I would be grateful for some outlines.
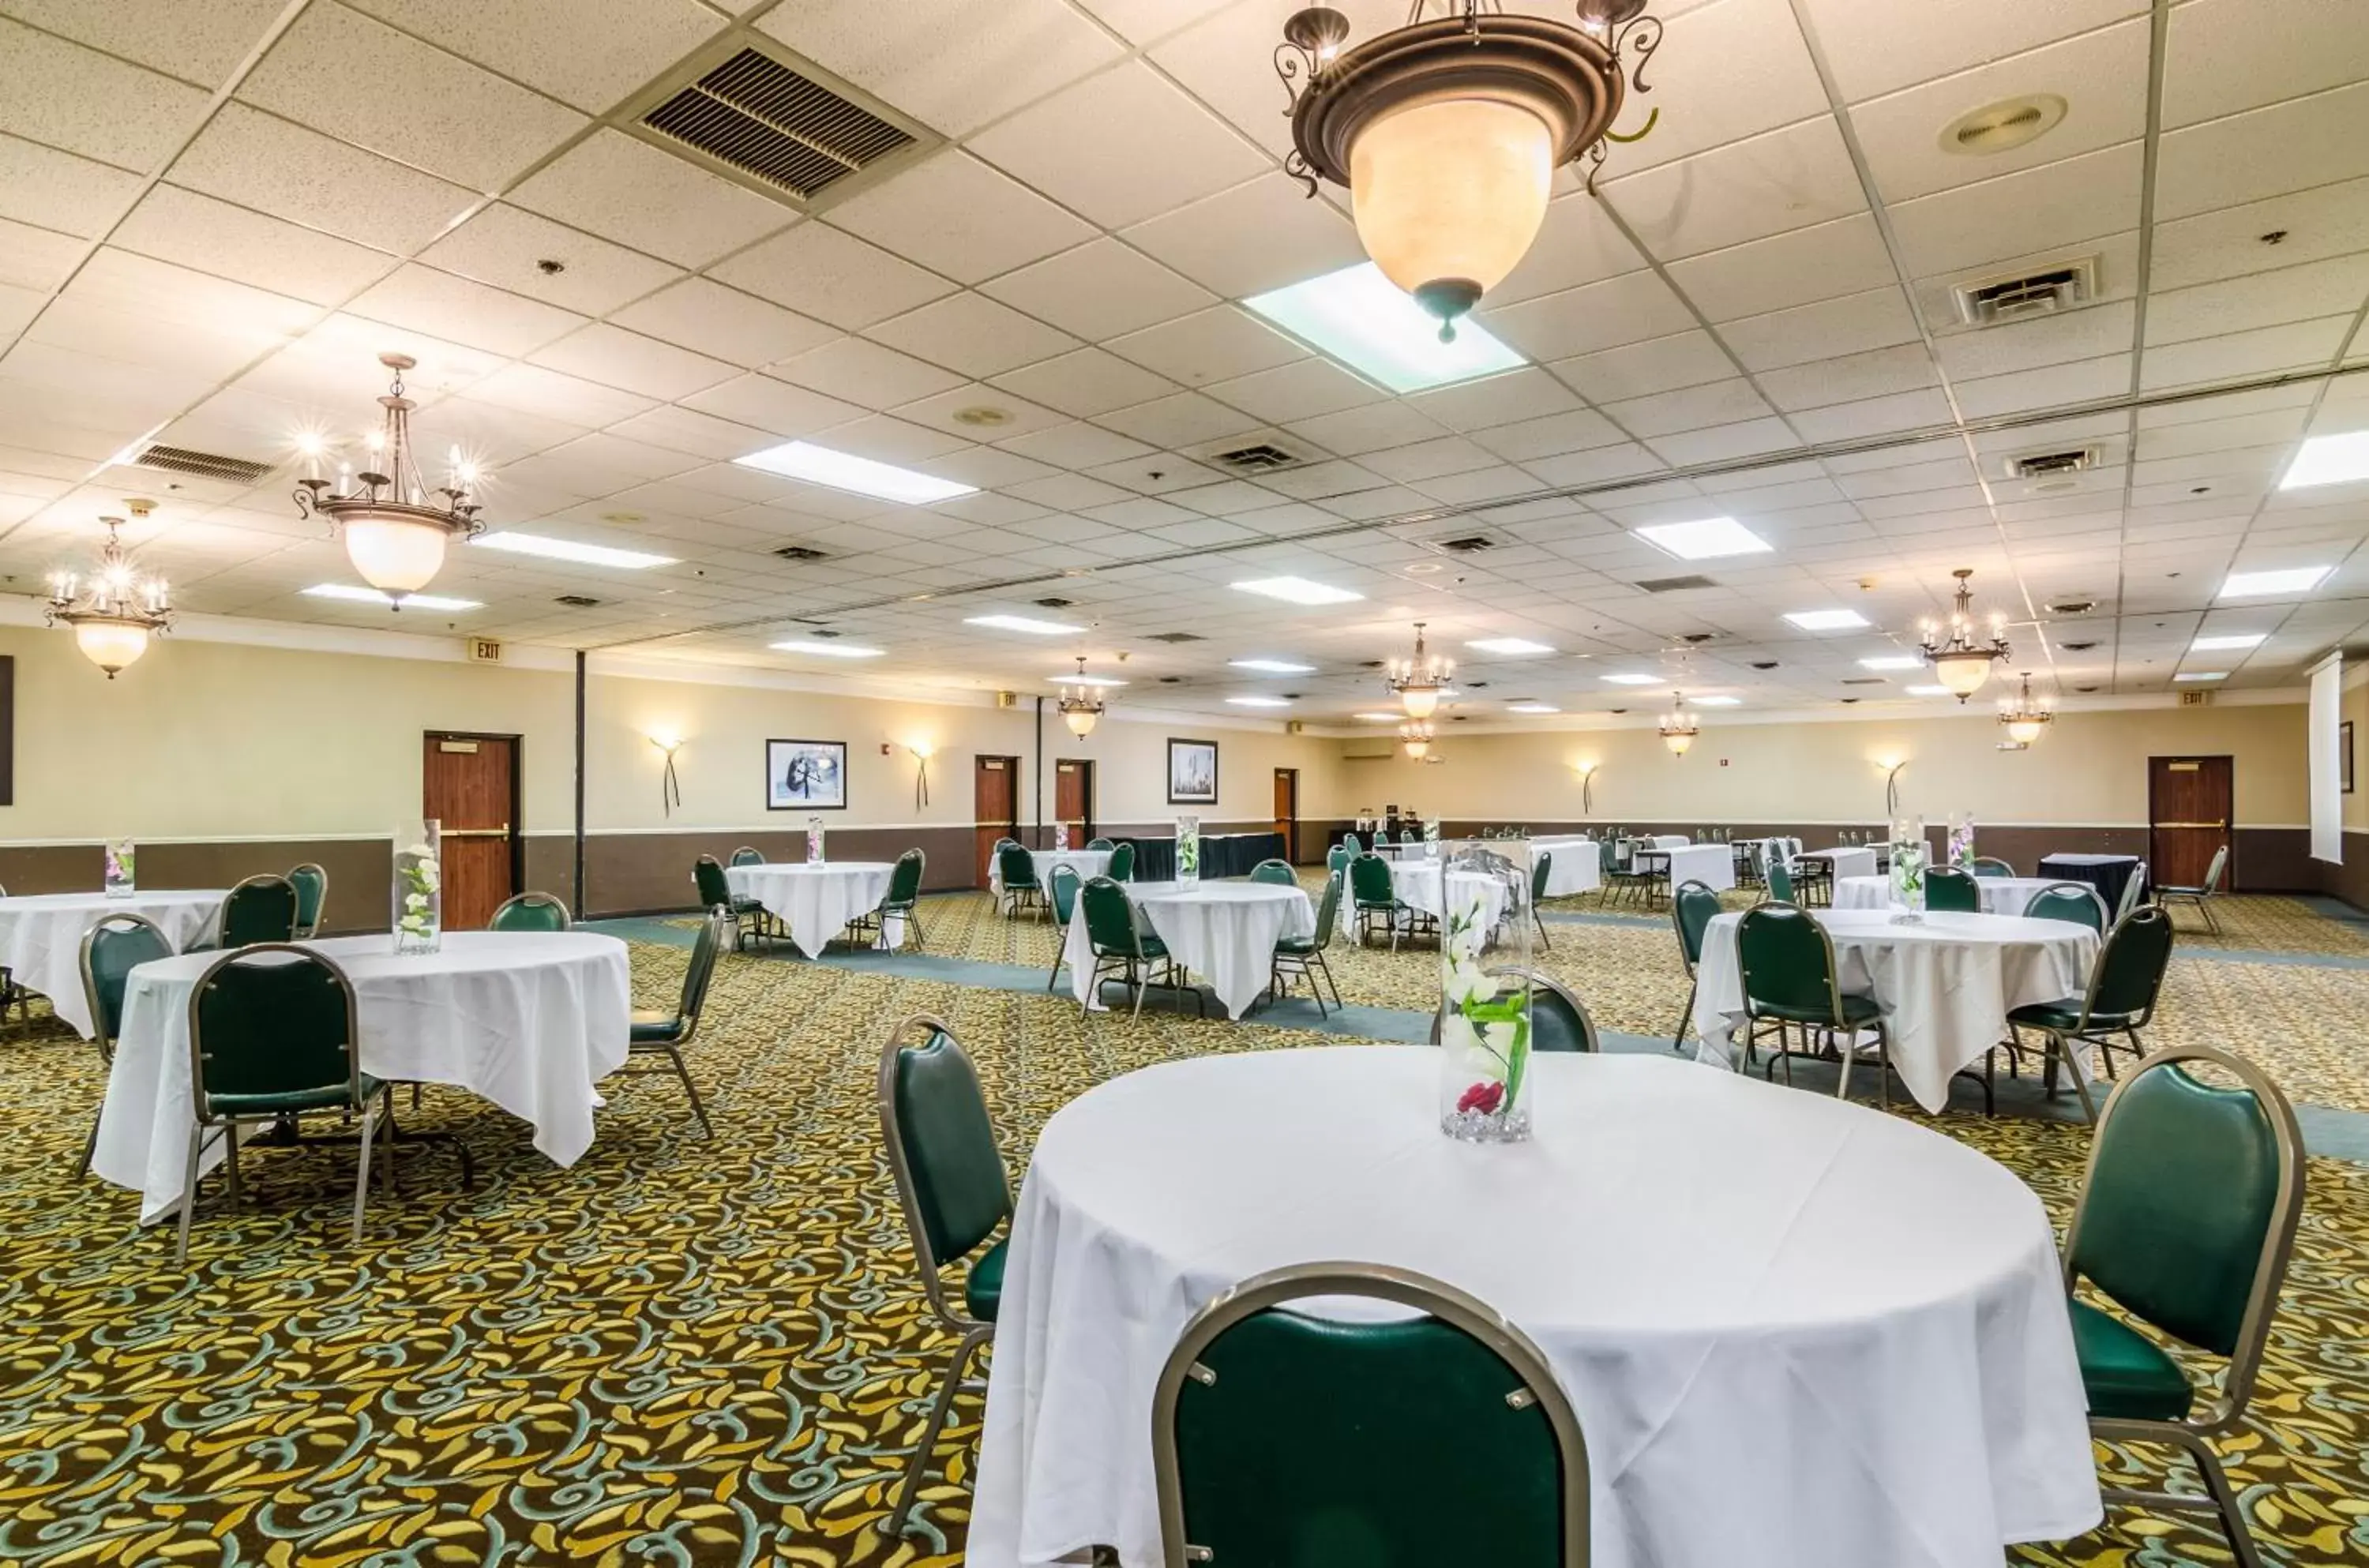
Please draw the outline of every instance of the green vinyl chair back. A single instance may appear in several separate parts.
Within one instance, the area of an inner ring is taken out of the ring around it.
[[[496,932],[540,933],[566,932],[572,927],[572,918],[566,903],[555,896],[540,891],[530,891],[514,896],[498,907],[489,921],[487,929]]]
[[[317,934],[325,909],[327,875],[324,868],[314,863],[304,863],[288,872],[288,879],[296,890],[295,936],[301,939],[310,939]]]
[[[1711,921],[1722,910],[1718,893],[1698,879],[1690,879],[1681,884],[1673,896],[1673,921],[1680,944],[1683,962],[1690,976],[1701,957],[1704,937]]]
[[[354,993],[341,967],[315,950],[282,943],[252,944],[225,951],[199,977],[189,1002],[192,1082],[200,1118],[253,1117],[346,1103],[359,1104],[376,1088],[359,1069]]]
[[[1320,951],[1331,945],[1345,879],[1343,875],[1337,870],[1328,876],[1324,890],[1318,903],[1312,945]]]
[[[2033,897],[2023,911],[2027,918],[2057,920],[2081,923],[2102,934],[2105,922],[2103,903],[2090,885],[2076,882],[2062,882],[2046,887]]]
[[[1341,842],[1352,857],[1363,852],[1367,846],[1358,833],[1352,831],[1344,833]]]
[[[1065,862],[1057,864],[1047,876],[1047,893],[1056,921],[1065,927],[1071,919],[1082,885],[1082,879],[1074,865]]]
[[[2305,1179],[2299,1130],[2285,1097],[2260,1069],[2240,1058],[2206,1047],[2173,1047],[2151,1055],[2119,1083],[2099,1120],[2083,1191],[2065,1244],[2067,1285],[2082,1277],[2131,1313],[2199,1348],[2233,1359],[2220,1396],[2229,1409],[2242,1409],[2251,1384],[2303,1207]],[[2189,1063],[2206,1062],[2238,1079],[2240,1087],[2212,1085],[2193,1075]]]
[[[1105,837],[1096,837],[1089,841],[1085,847],[1088,851],[1111,851],[1116,848],[1113,841]]]
[[[1924,874],[1924,907],[1928,911],[1980,912],[1980,890],[1974,876],[1962,868],[1947,865],[1928,867]]]
[[[1551,851],[1539,850],[1536,853],[1533,863],[1530,880],[1530,895],[1533,908],[1546,898],[1552,856]]]
[[[1370,1265],[1318,1262],[1276,1270],[1241,1283],[1214,1299],[1186,1324],[1155,1386],[1152,1436],[1164,1568],[1201,1562],[1301,1568],[1471,1563],[1495,1568],[1585,1568],[1589,1549],[1588,1462],[1580,1425],[1544,1355],[1522,1332],[1476,1299],[1421,1274]],[[1288,1310],[1294,1301],[1353,1296],[1398,1303],[1425,1315],[1378,1322],[1335,1321]]]
[[[902,852],[894,865],[887,892],[880,907],[884,911],[898,912],[911,910],[917,901],[926,870],[926,853],[918,847]]]
[[[2201,887],[2205,894],[2218,893],[2229,855],[2229,846],[2226,843],[2216,848]]]
[[[2117,922],[2138,908],[2149,882],[2150,869],[2148,862],[2140,860],[2124,884],[2114,911],[2114,918]]]
[[[1015,889],[1037,888],[1038,885],[1033,857],[1025,848],[1017,844],[1007,844],[999,849],[997,855],[998,876],[1002,888],[1008,893]]]
[[[1105,874],[1109,879],[1117,882],[1130,882],[1137,854],[1136,846],[1132,841],[1118,842],[1113,849]]]
[[[1590,1013],[1574,993],[1558,980],[1539,970],[1505,965],[1483,971],[1491,977],[1519,979],[1529,989],[1531,1010],[1531,1047],[1537,1051],[1594,1053],[1600,1050],[1599,1038]],[[1439,1045],[1443,1032],[1445,1009],[1434,1013],[1429,1036],[1430,1044]]]
[[[1969,868],[1976,878],[2000,877],[2012,877],[2017,874],[2010,864],[1999,858],[1985,856],[1975,858]]]
[[[1411,845],[1422,842],[1422,834],[1418,830],[1412,828],[1403,828],[1400,830],[1398,841],[1401,845]]]
[[[1757,906],[1742,914],[1737,930],[1738,956],[1747,1013],[1761,1013],[1791,1020],[1841,1023],[1845,1021],[1832,939],[1812,916],[1790,904],[1772,903]]]
[[[2108,934],[2092,972],[2084,1012],[2090,1016],[2129,1017],[2141,1025],[2151,1016],[2173,945],[2173,930],[2169,913],[2157,906],[2142,906],[2122,918]]]
[[[729,917],[711,915],[701,925],[685,974],[677,1013],[669,1037],[678,1047],[691,1042],[700,1022]]]
[[[133,912],[104,915],[86,931],[80,944],[79,967],[96,1041],[105,1060],[112,1061],[114,1043],[120,1032],[124,995],[131,970],[138,965],[174,956],[170,941],[154,921]]]
[[[1781,845],[1772,841],[1764,844],[1762,852],[1764,885],[1768,899],[1790,905],[1795,901],[1794,890],[1789,864]]]
[[[694,880],[700,904],[704,909],[712,910],[720,907],[730,910],[735,902],[722,864],[712,855],[703,854],[694,862]]]
[[[1134,922],[1133,910],[1123,887],[1112,877],[1097,877],[1086,881],[1079,894],[1087,921],[1087,933],[1092,949],[1097,954],[1141,956],[1140,935]]]
[[[1287,887],[1298,887],[1297,875],[1288,864],[1279,858],[1271,858],[1262,862],[1253,868],[1250,877],[1253,882]]]
[[[1008,1177],[980,1084],[972,1063],[947,1024],[933,1016],[917,1014],[898,1024],[887,1037],[879,1066],[877,1101],[887,1155],[929,1299],[942,1319],[967,1324],[971,1320],[955,1310],[940,1277],[940,1269],[972,1255],[1013,1213]]]
[[[1349,866],[1349,884],[1354,904],[1358,907],[1393,907],[1397,901],[1389,864],[1382,857],[1371,852],[1363,852],[1351,860]]]
[[[761,852],[751,846],[743,845],[733,850],[730,859],[730,865],[738,866],[765,864],[765,858]]]
[[[1353,853],[1346,841],[1333,845],[1327,853],[1327,875],[1339,876],[1349,862]]]
[[[297,933],[299,900],[296,887],[286,876],[269,875],[246,877],[229,891],[220,912],[217,946],[228,948],[273,944],[283,944],[293,941]]]

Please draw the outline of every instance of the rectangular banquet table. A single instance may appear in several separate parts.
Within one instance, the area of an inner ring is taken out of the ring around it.
[[[1874,877],[1877,874],[1877,856],[1874,848],[1860,846],[1838,846],[1831,848],[1806,852],[1795,858],[1813,858],[1826,861],[1837,882],[1847,877]]]
[[[2118,910],[2127,884],[2138,874],[2141,863],[2137,856],[2115,854],[2057,853],[2043,857],[2037,865],[2038,874],[2051,880],[2069,880],[2085,882],[2095,887],[2110,914]],[[2141,898],[2145,897],[2146,887],[2142,880]]]
[[[1735,885],[1733,848],[1725,843],[1681,844],[1640,853],[1667,861],[1670,887],[1673,890],[1688,881],[1699,881],[1713,890],[1733,888]]]
[[[1577,837],[1531,840],[1533,858],[1542,853],[1551,857],[1545,892],[1546,897],[1564,897],[1600,889],[1602,843],[1593,839]]]
[[[1246,876],[1263,860],[1286,858],[1286,845],[1283,834],[1269,831],[1239,834],[1204,835],[1200,840],[1202,861],[1199,871],[1204,880]],[[1177,875],[1173,837],[1120,840],[1136,845],[1137,854],[1133,875],[1139,881],[1167,881]]]

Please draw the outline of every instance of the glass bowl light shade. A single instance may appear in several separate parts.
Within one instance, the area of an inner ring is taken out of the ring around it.
[[[1547,209],[1556,159],[1552,130],[1535,109],[1515,98],[1459,96],[1408,103],[1379,117],[1359,132],[1350,148],[1351,188],[1356,228],[1365,249],[1386,277],[1445,321],[1463,314],[1517,265],[1536,238]]]
[[[73,622],[78,649],[110,677],[138,660],[145,652],[150,641],[150,628],[136,622],[94,617]]]
[[[1937,681],[1963,701],[1980,689],[1989,679],[1997,655],[1986,649],[1961,653],[1943,653],[1934,657],[1932,662]]]
[[[1665,730],[1662,737],[1665,745],[1672,754],[1682,756],[1689,750],[1696,738],[1695,732],[1688,730]]]
[[[349,515],[339,520],[349,558],[365,582],[397,599],[427,586],[440,572],[452,531],[450,525],[383,514]]]
[[[1435,685],[1412,685],[1402,688],[1401,694],[1403,710],[1410,718],[1420,720],[1430,718],[1436,711],[1440,699],[1440,688]]]
[[[2041,734],[2045,720],[2035,715],[2022,715],[2010,717],[2004,722],[2010,738],[2020,743],[2029,744],[2037,739]]]
[[[1069,707],[1062,711],[1063,721],[1072,735],[1082,739],[1090,735],[1096,726],[1100,714],[1098,709],[1077,707]]]

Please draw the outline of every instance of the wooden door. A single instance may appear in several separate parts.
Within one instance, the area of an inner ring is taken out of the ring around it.
[[[1093,762],[1085,760],[1067,759],[1057,761],[1055,813],[1056,820],[1067,825],[1070,845],[1080,847],[1093,836]]]
[[[975,758],[974,795],[975,849],[975,887],[986,887],[995,843],[1005,836],[1016,836],[1018,758],[981,756]]]
[[[422,816],[440,822],[442,874],[441,920],[448,930],[482,930],[500,905],[519,890],[520,853],[518,737],[430,733],[424,738]]]
[[[2217,850],[2232,847],[2232,859],[2222,884],[2225,888],[2234,884],[2232,758],[2226,756],[2154,757],[2149,760],[2150,836],[2149,877],[2154,884],[2179,887],[2202,886]]]
[[[1298,769],[1278,768],[1274,771],[1273,805],[1273,830],[1283,836],[1285,844],[1285,858],[1297,865],[1299,862],[1297,839],[1298,803]]]

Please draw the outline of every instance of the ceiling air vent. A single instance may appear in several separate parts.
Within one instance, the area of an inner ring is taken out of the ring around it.
[[[2061,313],[2097,299],[2099,258],[2094,255],[2029,272],[1988,277],[1955,286],[1951,293],[1961,321],[1969,326],[1988,326]]]
[[[1297,467],[1309,461],[1305,455],[1274,441],[1262,440],[1237,446],[1221,444],[1220,449],[1199,453],[1203,460],[1233,473],[1256,475]]]
[[[1431,542],[1431,547],[1447,553],[1462,554],[1476,554],[1495,548],[1501,541],[1486,534],[1476,533]]]
[[[1709,632],[1683,634],[1679,640],[1690,645],[1700,645],[1714,639],[1719,634]]]
[[[2085,598],[2070,598],[2049,602],[2046,607],[2052,614],[2077,616],[2089,613],[2096,608],[2095,601]]]
[[[1055,596],[1037,599],[1033,601],[1036,606],[1050,609],[1059,609],[1070,607],[1075,601],[1067,598]]]
[[[2101,462],[2100,448],[2088,447],[2077,450],[2031,453],[2008,457],[2005,462],[2008,477],[2022,480],[2033,480],[2075,475],[2094,468]]]
[[[1863,678],[1845,678],[1839,683],[1848,686],[1883,685],[1889,683],[1878,677],[1865,677]]]
[[[136,466],[246,485],[258,483],[272,472],[275,464],[159,444],[150,444],[132,461]]]
[[[704,54],[637,109],[631,127],[647,139],[768,194],[807,207],[823,191],[933,139],[920,127],[892,117],[894,112],[807,63],[731,42],[715,53]]]
[[[598,606],[601,601],[595,598],[578,594],[567,594],[555,597],[555,602],[573,608],[589,608]]]
[[[818,561],[826,558],[826,553],[814,547],[795,544],[777,548],[772,553],[784,559],[805,562]]]
[[[1634,586],[1648,593],[1658,593],[1710,588],[1715,586],[1712,578],[1698,574],[1637,581]]]
[[[1196,642],[1207,639],[1201,635],[1185,632],[1171,632],[1167,633],[1150,635],[1147,640],[1169,644],[1180,644]]]

